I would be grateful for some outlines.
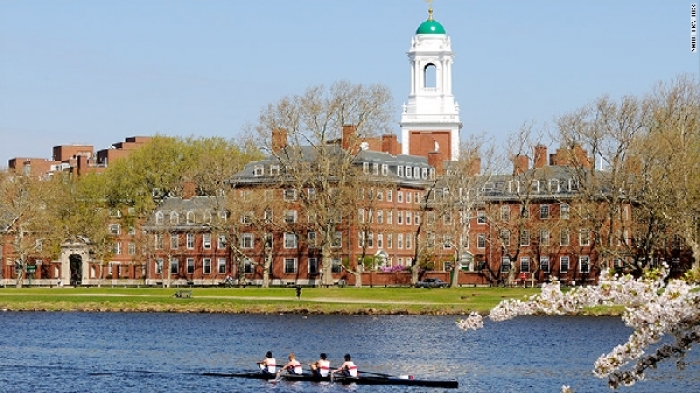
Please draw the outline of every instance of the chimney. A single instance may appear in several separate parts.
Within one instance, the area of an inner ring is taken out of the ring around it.
[[[190,180],[186,180],[183,184],[183,199],[190,199],[195,196],[196,196],[196,187],[194,182]]]
[[[434,168],[436,176],[439,176],[443,174],[443,163],[442,154],[438,152],[434,151],[429,153],[428,154],[428,164]]]
[[[384,152],[393,155],[391,156],[396,156],[399,152],[398,144],[397,140],[397,136],[393,134],[385,134],[381,136],[382,140],[382,152]]]
[[[585,168],[590,169],[591,167],[592,161],[587,155],[586,150],[582,148],[580,144],[576,144],[573,148],[573,159],[575,160],[574,164],[578,165]]]
[[[356,142],[356,133],[357,127],[354,125],[342,125],[342,149],[347,150],[355,146]]]
[[[272,138],[271,142],[272,153],[276,153],[283,149],[287,147],[287,130],[283,128],[277,128],[272,130]]]
[[[527,156],[525,155],[519,154],[515,156],[513,160],[514,164],[513,175],[520,175],[526,172],[529,168],[529,160]]]
[[[88,163],[88,157],[83,155],[79,155],[77,158],[76,169],[76,174],[78,177],[87,173]]]
[[[476,176],[480,174],[481,170],[480,165],[481,165],[481,161],[480,157],[477,157],[472,159],[468,166],[468,171],[467,175],[470,176]]]
[[[538,169],[543,168],[547,165],[547,146],[539,144],[534,147],[534,168]]]

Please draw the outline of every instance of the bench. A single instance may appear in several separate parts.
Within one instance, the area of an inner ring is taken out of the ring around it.
[[[173,296],[177,298],[190,298],[192,295],[192,290],[177,290]]]

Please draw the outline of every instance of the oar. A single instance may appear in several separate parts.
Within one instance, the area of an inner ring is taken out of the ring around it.
[[[381,373],[372,372],[366,371],[358,371],[358,375],[363,374],[369,374],[381,377],[388,378],[399,378],[397,376]]]

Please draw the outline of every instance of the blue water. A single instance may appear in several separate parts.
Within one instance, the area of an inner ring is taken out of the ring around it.
[[[361,370],[395,375],[412,374],[420,378],[457,379],[463,392],[558,392],[563,384],[570,385],[577,392],[608,392],[606,381],[595,378],[591,371],[596,358],[627,338],[630,332],[618,318],[570,317],[523,317],[497,324],[487,322],[486,328],[475,332],[464,332],[457,329],[453,317],[411,316],[314,316],[191,314],[0,312],[0,392],[359,392],[440,392],[444,389],[417,387],[387,387],[262,381],[201,376],[202,372],[227,372],[253,370],[269,349],[281,363],[291,351],[305,364],[315,360],[320,352],[327,352],[333,364],[338,365],[346,352],[350,352]],[[620,392],[692,392],[700,390],[700,358],[695,350],[687,358],[689,365],[684,371],[678,371],[672,363],[652,372],[646,380],[630,388],[620,388]]]

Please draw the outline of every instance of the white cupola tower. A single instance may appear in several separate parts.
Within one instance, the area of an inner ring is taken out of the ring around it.
[[[411,63],[410,90],[408,101],[404,104],[400,122],[403,154],[427,156],[428,152],[441,152],[443,160],[457,160],[459,156],[459,147],[460,143],[459,132],[462,126],[459,116],[459,108],[452,91],[452,66],[454,55],[451,49],[450,40],[441,24],[433,19],[433,10],[431,5],[428,11],[428,19],[419,26],[411,42],[411,47],[407,54]]]

